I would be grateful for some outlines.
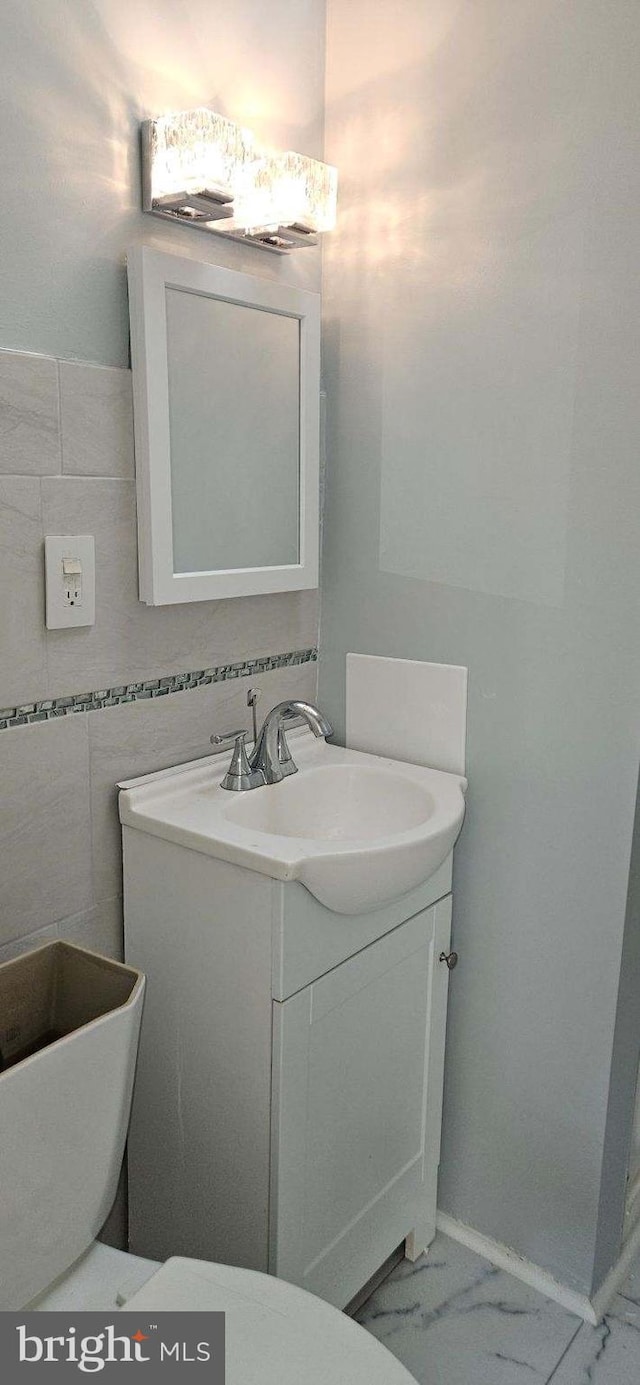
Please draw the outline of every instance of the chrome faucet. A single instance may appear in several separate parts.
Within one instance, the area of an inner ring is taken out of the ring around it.
[[[300,716],[304,719],[315,736],[319,738],[332,735],[332,727],[320,711],[313,705],[302,701],[294,700],[280,702],[266,716],[249,760],[251,771],[263,773],[265,784],[273,784],[298,771],[286,740],[283,722],[287,718]]]
[[[231,764],[221,783],[221,788],[235,791],[244,791],[270,784],[278,783],[286,777],[297,772],[285,735],[283,722],[286,718],[302,717],[317,738],[332,735],[332,726],[316,707],[303,701],[292,700],[279,703],[267,715],[256,739],[251,754],[247,755],[245,742],[248,732],[244,730],[210,736],[211,743],[218,745],[232,739],[235,743]]]

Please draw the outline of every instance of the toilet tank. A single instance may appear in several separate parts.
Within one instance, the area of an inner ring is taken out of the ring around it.
[[[126,1140],[145,983],[142,973],[66,942],[55,942],[0,966],[0,1311],[21,1309],[66,1270],[86,1250],[103,1225],[114,1199]]]

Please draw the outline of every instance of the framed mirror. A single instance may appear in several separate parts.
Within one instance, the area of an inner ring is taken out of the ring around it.
[[[319,295],[137,245],[127,253],[134,399],[140,588],[142,602],[159,605],[316,587],[318,582],[320,329]]]

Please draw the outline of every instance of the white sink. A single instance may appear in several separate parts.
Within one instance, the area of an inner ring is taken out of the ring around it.
[[[360,763],[331,763],[307,768],[305,772],[283,781],[274,794],[238,795],[226,814],[229,820],[260,831],[281,836],[339,842],[362,841],[371,842],[416,828],[434,813],[436,805],[432,793],[406,776],[396,775],[388,762],[384,768]]]
[[[325,906],[338,913],[357,914],[381,907],[427,880],[452,851],[463,821],[466,780],[455,775],[329,745],[304,730],[287,735],[299,772],[278,784],[234,794],[220,788],[229,755],[209,757],[192,765],[121,785],[120,816],[123,823],[281,880],[299,880]]]

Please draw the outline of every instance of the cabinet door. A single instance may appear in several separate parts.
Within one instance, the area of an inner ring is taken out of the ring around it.
[[[438,959],[450,940],[451,897],[447,896],[280,1005],[274,1001],[274,1024],[270,1271],[344,1307],[406,1236],[419,1251],[433,1239],[439,1154],[448,970]]]

